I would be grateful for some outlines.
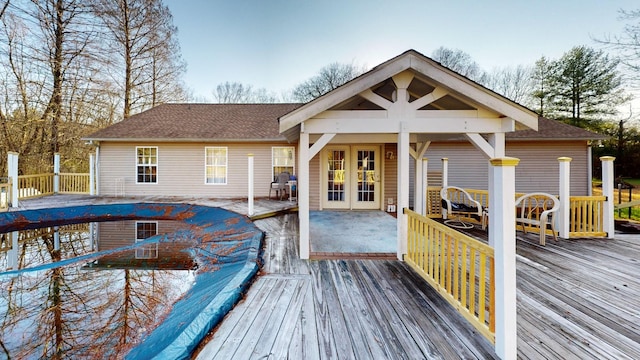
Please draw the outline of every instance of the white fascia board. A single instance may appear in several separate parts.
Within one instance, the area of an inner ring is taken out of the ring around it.
[[[410,53],[391,62],[374,69],[358,78],[304,105],[281,117],[279,123],[281,133],[298,124],[309,119],[349,98],[357,95],[367,90],[371,87],[379,83],[396,74],[408,69],[411,63],[409,59]]]
[[[224,143],[222,142],[231,143],[269,143],[273,142],[284,143],[288,142],[286,138],[280,137],[278,138],[245,139],[221,138],[223,139],[213,138],[83,138],[82,140],[90,141],[111,142],[125,142],[129,143],[133,142],[176,143],[184,143],[213,142]]]
[[[499,96],[463,77],[452,72],[449,72],[436,64],[432,64],[424,59],[413,56],[411,66],[415,71],[450,89],[455,92],[465,96],[476,102],[480,105],[514,119],[519,123],[530,129],[537,130],[538,126],[538,115],[523,107]]]
[[[428,118],[415,118],[411,119],[403,118],[370,118],[312,119],[305,121],[305,131],[311,134],[335,133],[335,134],[358,133],[398,133],[402,121],[404,131],[412,133],[488,133],[505,132],[505,128],[509,129],[512,122],[501,118],[460,118],[438,117],[432,117]]]

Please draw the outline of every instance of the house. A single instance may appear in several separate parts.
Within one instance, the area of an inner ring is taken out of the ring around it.
[[[501,96],[413,50],[409,50],[385,62],[346,84],[304,105],[296,104],[172,104],[162,105],[97,132],[86,139],[97,145],[98,187],[101,195],[173,195],[215,197],[247,197],[248,177],[247,155],[253,154],[255,162],[254,178],[255,196],[266,196],[277,172],[286,171],[297,175],[298,187],[300,257],[308,259],[310,250],[309,210],[339,209],[350,210],[383,210],[388,203],[400,210],[412,206],[422,210],[424,198],[425,155],[428,159],[426,172],[443,157],[449,157],[450,184],[488,189],[491,207],[489,245],[494,249],[496,288],[496,352],[503,358],[515,358],[516,339],[515,334],[515,190],[556,191],[558,156],[572,156],[576,159],[571,180],[575,193],[587,192],[590,175],[589,144],[592,134],[538,117],[534,112]],[[397,218],[397,257],[402,260],[407,251],[407,219],[399,212]]]
[[[101,130],[85,138],[96,145],[98,194],[105,195],[195,196],[213,198],[247,198],[248,178],[247,155],[254,156],[254,197],[270,196],[270,183],[283,171],[300,176],[301,168],[306,169],[302,189],[309,210],[338,209],[386,209],[388,204],[401,205],[398,196],[402,188],[407,190],[410,208],[420,208],[413,203],[422,197],[422,162],[414,159],[428,158],[426,174],[436,174],[442,171],[442,158],[448,158],[449,184],[468,188],[489,189],[489,168],[487,161],[495,146],[499,154],[521,159],[515,171],[515,189],[519,192],[543,191],[558,194],[557,157],[572,157],[571,195],[586,195],[590,192],[591,174],[591,140],[604,138],[599,135],[552,120],[546,119],[450,70],[419,53],[410,50],[384,63],[337,89],[307,104],[163,104]],[[398,133],[407,131],[410,153],[398,157]],[[407,159],[407,171],[412,176],[398,176],[399,159]],[[301,154],[301,134],[308,134],[307,155]],[[306,155],[309,161],[299,160]]]

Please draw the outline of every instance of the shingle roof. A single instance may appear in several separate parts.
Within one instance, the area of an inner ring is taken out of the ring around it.
[[[543,117],[538,117],[538,131],[532,130],[521,130],[519,131],[506,133],[506,139],[511,140],[602,140],[607,139],[607,136],[595,133],[581,128],[566,124],[560,121],[550,119]]]
[[[128,141],[133,140],[170,141],[284,141],[285,137],[279,133],[278,118],[301,106],[303,104],[164,104],[138,114],[90,135],[84,140],[93,140]],[[598,134],[554,120],[539,117],[539,130],[523,130],[505,134],[508,140],[591,140],[606,139],[606,136]]]
[[[301,106],[301,104],[164,104],[132,116],[120,122],[91,134],[85,140],[109,140],[124,141],[128,140],[183,141],[216,140],[239,141],[252,141],[285,140],[284,136],[279,134],[278,121],[279,117]]]

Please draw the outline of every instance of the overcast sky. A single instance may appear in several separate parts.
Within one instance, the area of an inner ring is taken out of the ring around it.
[[[622,33],[623,22],[618,20],[618,9],[640,9],[639,0],[515,0],[511,1],[371,0],[165,0],[173,14],[184,58],[189,66],[185,81],[197,97],[212,98],[211,92],[217,85],[226,81],[244,83],[280,94],[317,73],[320,68],[332,62],[355,63],[370,68],[409,49],[414,49],[428,56],[439,46],[466,51],[485,71],[501,66],[530,65],[542,56],[556,59],[576,45],[598,46],[593,39]]]

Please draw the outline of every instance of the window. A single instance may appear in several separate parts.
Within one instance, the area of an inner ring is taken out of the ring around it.
[[[205,184],[227,184],[227,147],[205,147]]]
[[[289,172],[289,174],[293,175],[295,174],[294,167],[295,159],[294,155],[295,147],[272,147],[272,158],[273,178],[276,182],[279,174],[283,172]]]
[[[158,147],[136,147],[137,157],[137,162],[136,164],[137,172],[136,183],[157,183],[157,171],[158,151]]]
[[[158,223],[156,222],[136,221],[135,225],[136,229],[136,235],[135,242],[137,243],[142,241],[155,235],[157,235],[158,231]],[[153,243],[151,244],[147,244],[137,247],[136,248],[135,259],[154,259],[158,257],[158,243]]]

